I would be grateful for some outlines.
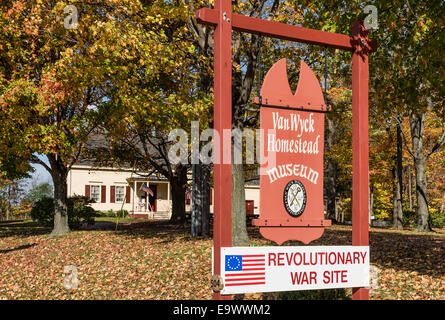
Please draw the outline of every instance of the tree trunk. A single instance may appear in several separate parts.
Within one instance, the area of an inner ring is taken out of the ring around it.
[[[211,176],[210,171],[210,165],[206,165],[202,164],[202,193],[203,197],[202,198],[202,231],[201,235],[204,237],[210,237],[210,191],[211,193],[210,184],[210,180]]]
[[[432,231],[430,223],[430,216],[428,207],[427,192],[426,167],[426,158],[423,152],[423,142],[424,120],[425,114],[411,114],[410,119],[410,130],[411,132],[413,153],[415,172],[417,206],[416,211],[418,218],[418,225],[415,231]]]
[[[369,184],[369,215],[368,213],[369,219],[369,223],[370,225],[372,221],[371,220],[372,215],[374,206],[374,188],[372,184]]]
[[[54,226],[50,236],[57,236],[64,235],[70,232],[68,220],[67,205],[67,178],[68,170],[58,156],[52,154],[47,156],[50,163],[51,169],[51,174],[54,186]]]
[[[240,246],[247,245],[250,241],[247,232],[246,215],[245,192],[245,184],[243,163],[235,163],[234,158],[235,151],[242,155],[242,143],[232,143],[232,162],[231,166],[232,182],[231,207],[232,246]],[[241,133],[243,128],[242,119],[240,116],[241,106],[238,106],[233,108],[236,110],[232,115],[232,129],[238,129]]]
[[[199,178],[200,184],[198,188],[198,192],[201,204],[199,210],[200,225],[199,227],[200,231],[199,235],[206,237],[210,237],[210,189],[211,169],[209,165],[199,164],[201,173]],[[213,57],[213,49],[214,43],[213,34],[210,27],[196,23],[195,19],[190,18],[188,21],[189,28],[194,31],[197,39],[197,46],[199,50],[198,56],[210,58]],[[208,67],[206,64],[206,58],[198,61],[199,78],[200,80],[198,84],[199,92],[210,95],[213,83],[213,74],[208,72]],[[209,119],[213,118],[210,116],[213,112],[213,108],[208,109]],[[212,120],[209,124],[209,128],[213,128],[213,123]]]
[[[416,159],[415,162],[416,184],[417,211],[418,219],[418,225],[415,231],[432,231],[430,223],[430,217],[428,205],[427,194],[426,167],[425,169],[425,159]]]
[[[10,198],[11,200],[11,187],[10,185],[6,188],[8,189],[6,203],[6,221],[9,221],[9,216],[11,205]]]
[[[173,177],[170,179],[171,184],[172,204],[172,215],[170,219],[170,222],[178,224],[183,224],[185,221],[185,195],[187,180],[187,172],[186,167],[178,166]]]
[[[444,190],[443,195],[442,202],[440,212],[441,214],[445,214],[445,192]]]
[[[9,202],[6,202],[5,213],[6,213],[5,216],[6,221],[9,221],[9,217],[10,207]]]
[[[400,179],[399,176],[398,172],[397,167],[393,169],[393,175],[395,182],[394,181],[393,192],[393,228],[398,230],[402,230],[403,228],[403,215],[402,206],[401,191],[400,189],[401,187],[398,181]]]
[[[232,220],[232,246],[241,246],[249,244],[250,241],[247,233],[246,216],[245,193],[245,184],[244,175],[243,164],[232,164],[232,200],[231,204]]]
[[[409,209],[412,210],[413,208],[412,191],[412,172],[411,165],[408,165],[408,191],[409,205]]]
[[[193,206],[194,214],[193,225],[194,235],[206,237],[210,237],[210,169],[208,165],[202,164],[193,165],[194,175],[193,179],[194,189],[194,193],[192,193]]]
[[[202,179],[201,164],[192,164],[192,224],[192,236],[201,235],[202,231],[202,210],[203,206],[202,199],[203,194],[202,193]]]
[[[327,209],[327,214],[326,218],[331,220],[336,221],[336,180],[337,166],[335,160],[328,157],[327,160]],[[326,152],[330,151],[334,143],[335,125],[334,121],[328,117],[326,119],[327,124],[326,139]]]
[[[419,159],[415,162],[416,182],[416,191],[417,205],[418,225],[416,229],[418,231],[432,231],[430,224],[430,217],[428,205],[427,194],[427,188],[426,175],[425,162],[423,159]]]
[[[402,195],[403,190],[402,175],[402,165],[403,167],[402,158],[402,138],[400,122],[397,126],[397,150],[396,165],[393,171],[394,175],[394,179],[395,183],[394,182],[393,205],[393,228],[399,230],[403,230],[403,215],[402,200],[403,202]]]

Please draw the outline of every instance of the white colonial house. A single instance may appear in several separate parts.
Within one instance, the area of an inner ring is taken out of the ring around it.
[[[153,174],[148,177],[144,173],[132,172],[132,169],[104,167],[98,167],[87,164],[80,164],[73,166],[69,172],[67,181],[68,187],[67,191],[69,196],[80,195],[85,196],[93,200],[92,206],[95,210],[106,211],[110,210],[117,211],[122,209],[128,211],[131,216],[136,217],[146,217],[156,219],[166,219],[170,218],[172,210],[171,192],[170,183],[166,178],[158,174]],[[246,209],[248,215],[259,215],[259,185],[255,184],[246,185]],[[153,193],[153,196],[140,189],[143,184],[149,187]],[[210,210],[213,214],[213,190],[211,190],[210,203]],[[191,211],[190,200],[186,200],[186,211]]]

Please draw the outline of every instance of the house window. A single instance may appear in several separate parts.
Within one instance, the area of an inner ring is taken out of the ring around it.
[[[124,201],[125,195],[125,187],[123,186],[116,186],[115,193],[115,200],[116,202],[120,202]]]
[[[100,186],[98,185],[92,185],[91,188],[91,197],[90,197],[94,202],[99,203],[101,199],[100,198]]]

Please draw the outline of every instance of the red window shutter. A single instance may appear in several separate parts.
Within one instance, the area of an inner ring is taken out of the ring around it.
[[[111,203],[115,203],[115,186],[110,186],[110,201]]]
[[[85,185],[85,198],[86,196],[89,200],[90,198],[90,185]]]
[[[254,213],[254,200],[245,200],[246,204],[246,215],[253,215]]]
[[[102,185],[104,186],[101,186],[101,203],[105,203],[106,201],[106,186]]]
[[[130,186],[127,186],[126,189],[126,203],[130,203]]]

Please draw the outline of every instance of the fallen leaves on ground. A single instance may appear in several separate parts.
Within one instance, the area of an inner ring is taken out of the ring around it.
[[[74,231],[65,236],[51,238],[46,235],[50,230],[38,228],[33,223],[15,224],[1,224],[0,229],[0,299],[186,299],[212,299],[210,287],[212,239],[191,238],[188,229],[158,222],[135,222],[120,226],[119,230],[100,230]],[[370,299],[445,299],[445,237],[443,231],[435,234],[418,234],[408,231],[372,229],[370,234],[371,252],[371,264],[378,267],[378,284],[370,293]],[[312,244],[316,245],[349,245],[351,241],[351,228],[346,226],[334,226],[327,229],[323,237]],[[67,290],[64,286],[64,268],[71,265],[76,267],[78,274],[78,288]],[[260,238],[256,229],[249,228],[253,245],[274,245],[268,241]],[[246,295],[244,299],[263,299],[266,295]],[[285,243],[290,246],[298,243]]]

